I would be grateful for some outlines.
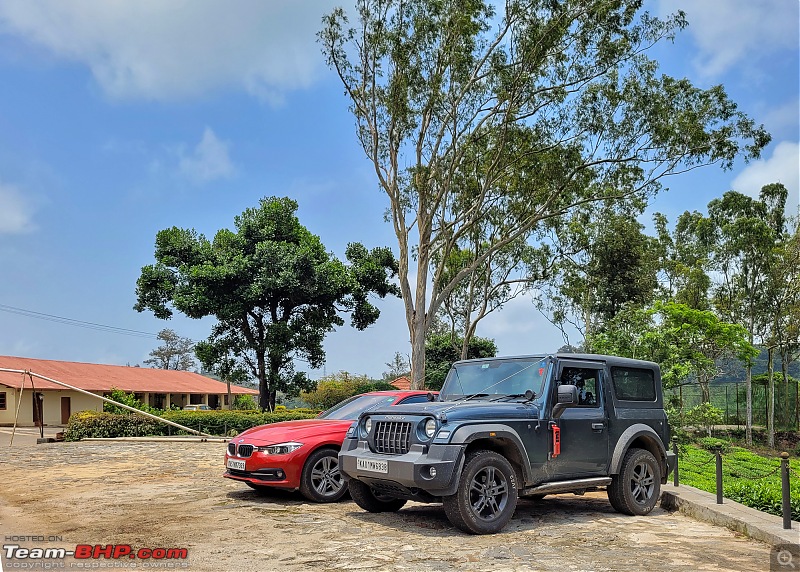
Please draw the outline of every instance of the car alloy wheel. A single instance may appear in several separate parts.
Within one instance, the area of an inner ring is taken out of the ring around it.
[[[475,516],[485,521],[492,521],[502,514],[508,502],[509,490],[508,482],[504,475],[494,467],[490,465],[477,472],[470,483],[470,503],[471,509]]]
[[[324,456],[315,463],[311,471],[311,482],[314,489],[322,496],[327,497],[334,496],[344,487],[344,481],[339,469],[338,458],[335,456]]]

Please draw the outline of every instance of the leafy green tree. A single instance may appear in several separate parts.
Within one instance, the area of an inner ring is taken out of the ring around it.
[[[427,377],[425,387],[434,390],[440,390],[453,363],[461,359],[461,351],[463,340],[457,337],[453,337],[449,334],[431,334],[426,343],[425,352]],[[469,344],[467,359],[487,358],[496,356],[497,348],[494,340],[477,336],[473,336]]]
[[[390,382],[400,377],[409,375],[410,369],[410,364],[407,356],[399,352],[395,352],[393,359],[385,364],[390,370],[383,372],[382,377],[383,381]]]
[[[708,204],[709,216],[715,226],[716,240],[714,255],[714,266],[721,276],[721,280],[714,292],[714,303],[717,310],[726,320],[742,324],[748,331],[751,345],[757,340],[768,346],[772,345],[770,339],[771,314],[769,306],[770,278],[770,268],[773,264],[775,248],[784,232],[786,191],[782,185],[768,185],[763,187],[758,199],[733,191],[726,192],[723,197]],[[746,371],[746,441],[752,446],[752,367],[748,363]]]
[[[160,410],[153,408],[137,399],[134,393],[129,393],[113,387],[109,398],[114,401],[133,408],[141,410],[148,413],[159,414]],[[103,402],[103,411],[114,414],[131,415],[131,411],[107,402]]]
[[[657,251],[655,239],[644,234],[643,227],[635,218],[642,206],[629,205],[625,208],[609,206],[598,212],[590,207],[579,209],[557,230],[558,259],[543,288],[537,302],[543,313],[565,332],[564,323],[570,323],[588,340],[624,308],[645,307],[653,300],[657,283]],[[592,349],[590,345],[584,344],[587,349]]]
[[[636,196],[643,200],[659,190],[662,177],[710,163],[730,167],[736,156],[757,157],[770,136],[739,111],[720,85],[702,91],[687,80],[658,74],[658,66],[645,52],[686,25],[683,13],[664,19],[640,12],[642,0],[508,0],[499,14],[488,0],[356,0],[357,24],[352,28],[343,8],[326,15],[319,38],[327,63],[340,77],[355,117],[357,138],[374,167],[380,187],[389,198],[388,216],[398,240],[400,285],[412,347],[412,385],[421,388],[425,379],[425,336],[446,297],[495,253],[530,234],[539,224],[580,204]],[[502,230],[457,273],[446,273],[452,253],[483,219],[486,212],[503,222]]]
[[[688,380],[694,380],[701,388],[703,403],[710,402],[709,383],[723,372],[720,365],[723,358],[730,357],[749,363],[759,352],[748,342],[748,332],[740,325],[722,321],[713,311],[695,309],[683,304],[658,302],[648,308],[632,308],[620,313],[606,325],[603,331],[596,334],[590,339],[593,348],[599,352],[659,362],[665,387],[673,387]]]
[[[373,381],[365,375],[357,376],[352,375],[345,371],[340,372],[324,377],[318,381],[315,389],[302,392],[301,398],[313,408],[323,410],[327,410],[343,400],[352,396],[373,391],[392,390],[398,389],[383,381]]]
[[[196,362],[193,355],[195,342],[188,338],[182,338],[174,331],[170,329],[163,329],[157,334],[157,338],[165,342],[150,352],[151,359],[145,359],[143,363],[151,365],[154,368],[161,369],[182,370],[187,371],[196,368]]]
[[[680,215],[672,232],[668,231],[668,219],[662,214],[656,213],[654,220],[657,234],[660,274],[661,298],[684,304],[697,309],[706,310],[710,308],[709,291],[711,287],[711,279],[709,273],[714,243],[714,226],[712,221],[697,211],[691,212],[687,211]]]
[[[236,410],[253,410],[258,409],[258,405],[252,395],[248,394],[240,394],[233,400],[232,404],[231,409]]]
[[[246,371],[259,382],[261,409],[274,409],[277,390],[292,394],[312,385],[305,374],[294,370],[293,358],[305,360],[313,368],[321,367],[325,356],[322,344],[325,334],[344,324],[339,310],[351,311],[351,325],[362,330],[377,320],[380,311],[369,302],[369,296],[397,294],[397,288],[388,281],[397,271],[396,262],[389,248],[367,249],[359,243],[350,243],[346,250],[349,267],[326,251],[320,239],[303,226],[296,217],[297,203],[289,198],[266,198],[255,208],[249,208],[235,218],[236,231],[221,229],[211,241],[194,230],[173,228],[160,231],[156,237],[155,264],[144,267],[137,283],[137,311],[151,310],[160,319],[170,319],[174,309],[192,318],[214,316],[217,320],[208,339],[198,345],[197,354],[207,369],[218,369],[221,362],[227,371]]]

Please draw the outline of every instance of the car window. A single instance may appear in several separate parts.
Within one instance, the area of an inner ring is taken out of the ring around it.
[[[363,411],[373,410],[383,406],[390,406],[395,400],[397,396],[389,395],[359,395],[344,401],[338,404],[320,415],[320,419],[349,420],[356,420]]]
[[[416,395],[408,397],[397,403],[399,404],[404,404],[423,403],[428,401],[427,394],[421,395]]]
[[[600,407],[600,380],[602,373],[600,369],[586,368],[566,367],[562,370],[561,377],[561,384],[568,384],[575,385],[578,390],[578,407]]]
[[[655,379],[652,370],[646,369],[623,367],[612,367],[611,374],[613,379],[616,397],[621,400],[634,401],[656,401]]]

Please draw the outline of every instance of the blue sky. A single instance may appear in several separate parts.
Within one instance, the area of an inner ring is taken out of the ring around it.
[[[349,241],[397,247],[391,227],[382,220],[388,202],[378,190],[374,176],[355,139],[354,124],[337,78],[325,67],[315,37],[322,15],[341,2],[313,0],[240,1],[233,4],[207,0],[159,2],[2,0],[0,10],[0,305],[155,334],[165,326],[197,341],[208,336],[211,320],[194,321],[178,316],[167,323],[134,311],[134,286],[141,267],[152,262],[155,232],[171,226],[190,227],[211,236],[264,195],[291,196],[300,203],[299,219],[341,258]],[[768,128],[774,139],[759,161],[724,172],[714,166],[670,179],[650,209],[674,218],[685,210],[704,210],[707,203],[729,189],[755,194],[762,185],[780,180],[789,188],[792,212],[797,212],[799,158],[798,0],[665,0],[645,2],[648,10],[658,14],[685,9],[690,25],[674,43],[653,51],[666,74],[689,78],[702,88],[722,83],[741,109]],[[0,311],[0,354],[113,364],[142,363],[157,340],[85,329]],[[401,300],[381,301],[382,318],[364,333],[345,327],[327,337],[327,370],[380,375],[396,351],[410,351]],[[479,326],[478,334],[495,338],[502,355],[554,350],[563,343],[559,335],[536,311],[529,299],[518,299]]]

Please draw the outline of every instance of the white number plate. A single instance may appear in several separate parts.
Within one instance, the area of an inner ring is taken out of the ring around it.
[[[228,459],[227,462],[227,468],[237,470],[246,471],[246,462],[242,460]]]
[[[387,474],[388,472],[388,462],[370,459],[357,458],[357,469],[362,470]]]

